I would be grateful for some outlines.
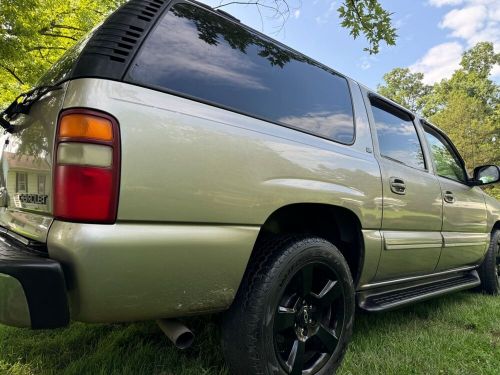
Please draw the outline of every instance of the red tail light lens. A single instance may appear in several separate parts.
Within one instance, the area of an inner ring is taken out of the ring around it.
[[[106,114],[96,111],[84,109],[66,110],[60,115],[55,145],[54,170],[54,218],[61,220],[78,222],[101,223],[111,224],[116,221],[118,202],[120,163],[120,143],[118,123],[114,118]]]

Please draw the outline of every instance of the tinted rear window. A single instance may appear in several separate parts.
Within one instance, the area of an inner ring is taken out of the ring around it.
[[[191,4],[177,4],[171,8],[145,42],[132,66],[128,77],[133,82],[198,99],[252,116],[278,123],[347,144],[352,143],[354,138],[353,110],[347,80],[304,56],[281,47],[214,13]]]
[[[47,72],[43,75],[37,84],[37,86],[44,85],[53,85],[70,78],[71,73],[82,51],[93,35],[98,26],[81,38],[74,46],[67,50],[61,58],[51,66]]]

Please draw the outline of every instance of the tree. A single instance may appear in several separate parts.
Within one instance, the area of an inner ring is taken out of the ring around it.
[[[419,73],[412,73],[407,69],[399,68],[395,69],[384,76],[385,84],[378,87],[379,92],[406,107],[422,114],[448,134],[464,159],[470,173],[477,165],[492,164],[500,164],[500,86],[489,78],[494,65],[499,63],[499,54],[495,53],[492,43],[480,42],[462,55],[461,68],[455,71],[451,77],[429,87],[422,84],[424,76]],[[500,199],[500,189],[496,187],[486,189],[491,194]]]
[[[392,24],[391,14],[381,6],[378,0],[345,0],[337,10],[341,21],[341,26],[349,31],[350,35],[355,39],[362,34],[368,42],[368,47],[363,49],[370,54],[377,54],[380,49],[380,44],[383,40],[387,45],[395,45],[397,36],[396,28]],[[280,19],[282,23],[281,28],[288,19],[293,9],[288,0],[250,0],[236,1],[228,0],[221,3],[216,9],[236,4],[241,5],[252,5],[256,6],[262,18],[263,12],[268,12],[271,17]]]
[[[480,77],[484,79],[488,78],[494,65],[496,64],[500,64],[500,53],[495,53],[493,44],[488,42],[480,42],[471,49],[465,52],[462,59],[461,64],[460,64],[465,72],[470,73],[474,72]]]
[[[446,107],[452,93],[459,92],[468,97],[479,99],[484,106],[488,115],[492,113],[500,102],[500,86],[491,80],[489,77],[495,63],[498,59],[499,54],[495,54],[492,43],[486,42],[480,42],[472,48],[464,53],[460,64],[462,68],[455,71],[449,79],[445,79],[434,85],[432,92],[425,101],[425,107],[423,111],[426,116],[431,117]]]
[[[52,64],[70,47],[123,1],[119,0],[22,0],[0,0],[0,107],[11,101],[19,92],[24,91],[33,86],[41,75]]]
[[[424,84],[423,81],[424,75],[421,73],[413,73],[407,68],[396,68],[382,76],[386,84],[377,87],[379,93],[385,96],[407,108],[415,112],[420,113],[424,107],[426,97],[431,92],[432,87]]]

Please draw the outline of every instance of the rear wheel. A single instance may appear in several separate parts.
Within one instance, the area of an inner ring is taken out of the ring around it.
[[[481,279],[481,288],[485,293],[496,295],[500,294],[500,230],[496,230],[492,233],[490,245],[485,258],[481,266],[478,271]]]
[[[259,244],[258,254],[249,266],[237,296],[230,310],[225,314],[222,329],[223,349],[232,374],[290,374],[294,375],[311,374],[332,374],[338,367],[345,353],[352,331],[354,312],[354,287],[348,266],[343,256],[334,245],[320,238],[306,238],[280,237]]]

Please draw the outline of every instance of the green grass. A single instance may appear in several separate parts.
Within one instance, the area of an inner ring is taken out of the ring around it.
[[[354,337],[340,373],[345,374],[500,374],[500,298],[471,293],[460,293],[409,307],[398,311],[373,315],[359,313],[356,318]],[[174,375],[227,374],[219,347],[219,336],[216,323],[217,317],[190,319],[189,321],[197,335],[196,345],[187,351],[181,352],[173,348],[153,322],[115,325],[87,325],[75,322],[69,329],[50,331],[32,331],[0,326],[0,373],[16,375],[35,374],[145,374]]]

